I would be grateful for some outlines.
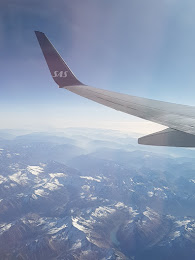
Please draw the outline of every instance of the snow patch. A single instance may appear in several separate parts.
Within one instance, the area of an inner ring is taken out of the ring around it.
[[[80,176],[80,178],[89,180],[99,182],[101,182],[101,180],[96,178],[94,178],[90,176]]]
[[[90,195],[88,199],[92,201],[97,200],[97,197],[91,195],[91,197]]]
[[[43,168],[39,166],[28,166],[27,169],[30,173],[37,176],[38,175],[42,172],[43,172]]]
[[[51,178],[60,177],[67,177],[67,175],[63,173],[52,173],[50,174],[49,174]]]
[[[79,219],[77,217],[75,218],[72,217],[72,225],[76,228],[80,230],[80,231],[87,232],[88,230],[82,226],[82,225],[78,223],[79,221]]]
[[[59,227],[56,227],[49,230],[48,234],[55,234],[60,231],[66,228],[68,226],[65,224]]]
[[[177,238],[178,237],[180,237],[181,233],[180,231],[175,231],[172,235],[171,241],[172,240],[173,240]]]
[[[44,185],[43,188],[48,189],[52,191],[60,189],[61,186],[62,188],[63,184],[60,184],[58,180],[59,179],[54,179],[53,182],[49,182]]]
[[[118,208],[122,208],[126,207],[124,203],[120,202],[119,201],[116,205],[115,203],[115,207]]]
[[[176,221],[175,223],[180,227],[184,226],[187,227],[187,225],[192,221],[188,220],[184,220],[182,221]]]
[[[162,189],[157,187],[158,188],[154,187],[155,192],[157,190],[158,191],[162,191]]]
[[[114,213],[116,210],[114,209],[112,209],[108,207],[101,207],[101,206],[95,209],[95,210],[91,215],[98,218],[108,217],[109,215]]]
[[[10,176],[9,175],[10,180],[11,180],[21,185],[23,185],[27,184],[28,178],[26,174],[24,174],[20,171],[16,173]]]
[[[82,188],[83,190],[88,191],[90,190],[90,186],[88,185],[83,185]]]
[[[36,195],[34,194],[32,194],[32,197],[34,200],[38,199]]]
[[[146,207],[146,211],[143,212],[143,215],[147,217],[148,219],[152,221],[156,219],[159,215],[154,211],[148,207]]]
[[[7,180],[6,178],[1,175],[0,176],[0,184],[1,184]]]
[[[4,233],[6,231],[11,228],[12,224],[10,223],[8,224],[1,224],[0,227],[0,234]]]
[[[154,192],[151,191],[147,192],[147,193],[149,197],[153,197],[154,196]]]
[[[126,205],[122,202],[117,202],[119,203],[115,204],[115,206],[117,209],[121,209],[124,208],[128,210],[130,215],[133,217],[134,217],[139,214],[136,209],[135,211],[133,208]]]
[[[72,249],[74,250],[80,248],[81,248],[82,245],[81,240],[77,240],[75,244],[73,244]]]
[[[138,210],[135,210],[131,207],[129,207],[129,212],[134,218],[137,214],[138,215],[140,214],[136,211]]]
[[[145,184],[141,182],[137,182],[134,184],[139,185],[143,185]]]
[[[48,195],[49,194],[42,189],[38,189],[34,191],[36,195],[43,197]]]

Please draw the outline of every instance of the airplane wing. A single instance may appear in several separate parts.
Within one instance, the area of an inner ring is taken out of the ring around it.
[[[92,87],[84,84],[79,81],[61,57],[44,33],[36,31],[35,33],[52,76],[54,80],[60,88],[66,89],[81,96],[116,110],[160,124],[168,127],[169,128],[154,134],[139,138],[138,143],[150,145],[157,145],[185,147],[195,147],[195,107],[148,99],[115,92]]]

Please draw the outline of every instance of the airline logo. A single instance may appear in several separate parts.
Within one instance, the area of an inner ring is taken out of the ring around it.
[[[66,78],[68,75],[68,71],[54,71],[53,79],[54,78],[58,77],[62,78]]]

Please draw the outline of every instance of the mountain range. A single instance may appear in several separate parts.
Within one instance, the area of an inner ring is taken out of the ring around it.
[[[58,133],[28,133],[24,135],[0,131],[0,259],[11,260],[51,259],[56,260],[95,259],[165,260],[195,260],[195,165],[193,155],[194,151],[182,149],[176,153],[171,149],[166,151],[138,146],[133,138],[123,134],[106,130],[97,131],[86,129],[68,129],[67,131]]]

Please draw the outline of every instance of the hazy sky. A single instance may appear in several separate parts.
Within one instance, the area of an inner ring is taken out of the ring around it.
[[[69,126],[103,127],[116,129],[118,128],[139,133],[146,133],[160,128],[153,124],[115,111],[82,98],[57,87],[50,75],[44,59],[34,34],[34,30],[44,31],[76,75],[83,83],[97,87],[124,93],[185,104],[195,105],[195,2],[187,0],[117,0],[63,0],[59,1],[49,0],[36,1],[16,0],[0,0],[0,64],[1,72],[0,115],[1,123],[0,128],[17,128],[42,129],[61,128]]]

